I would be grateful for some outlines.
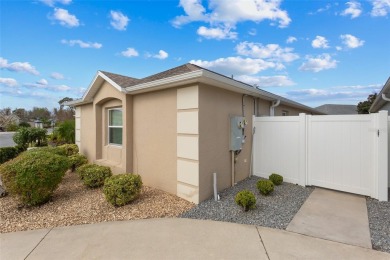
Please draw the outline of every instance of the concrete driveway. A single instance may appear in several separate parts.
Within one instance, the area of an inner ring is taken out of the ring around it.
[[[385,253],[361,247],[348,245],[280,230],[232,223],[187,219],[173,218],[175,219],[155,219],[111,222],[20,232],[0,234],[0,259],[158,259],[300,259],[390,259],[390,254]]]
[[[16,144],[14,143],[12,138],[15,132],[0,132],[0,148],[2,147],[6,147],[15,146]]]

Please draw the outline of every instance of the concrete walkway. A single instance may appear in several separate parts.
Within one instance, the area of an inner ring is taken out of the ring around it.
[[[309,197],[295,216],[288,226],[286,230],[310,236],[339,242],[368,248],[372,248],[370,234],[366,203],[365,197],[357,195],[324,189],[316,188]]]
[[[151,219],[141,220],[112,222],[21,232],[0,234],[0,259],[123,259],[280,259],[390,259],[390,254],[384,253],[361,247],[353,246],[316,238],[280,230],[231,223],[185,219]]]

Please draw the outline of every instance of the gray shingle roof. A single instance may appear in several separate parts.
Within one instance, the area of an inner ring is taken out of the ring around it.
[[[325,104],[315,108],[317,110],[326,114],[331,115],[340,115],[357,114],[357,107],[356,105],[352,105],[334,104]]]
[[[138,83],[139,79],[134,78],[117,74],[104,71],[100,71],[104,74],[121,87],[124,88],[134,85]]]

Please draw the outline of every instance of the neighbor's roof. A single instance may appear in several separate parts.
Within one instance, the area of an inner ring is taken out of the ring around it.
[[[388,98],[390,98],[390,76],[380,92],[377,96],[370,108],[369,112],[372,113],[378,112],[385,104],[387,101],[383,99],[382,95],[384,95]]]
[[[144,78],[138,79],[103,71],[98,71],[84,95],[81,99],[67,102],[67,105],[76,106],[92,102],[93,97],[96,93],[104,81],[108,82],[112,85],[119,91],[128,94],[136,94],[173,87],[181,86],[185,84],[198,83],[203,83],[215,86],[235,92],[254,96],[271,101],[280,100],[282,104],[286,104],[293,107],[303,109],[318,114],[322,114],[322,112],[310,107],[252,86],[234,79],[212,71],[193,64],[188,63]]]
[[[343,115],[354,114],[358,114],[356,105],[352,105],[336,104],[325,104],[315,108],[317,110],[325,114],[332,115]]]

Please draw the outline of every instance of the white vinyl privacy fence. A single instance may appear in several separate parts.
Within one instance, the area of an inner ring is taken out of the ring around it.
[[[272,173],[278,173],[282,175],[285,181],[299,184],[303,186],[311,185],[348,192],[369,196],[381,200],[388,200],[388,187],[390,187],[388,164],[390,157],[388,150],[390,139],[390,119],[387,111],[380,111],[379,113],[366,115],[337,115],[315,116],[302,114],[298,116],[280,117],[253,117],[255,130],[254,138],[253,171],[254,175],[267,178]]]

